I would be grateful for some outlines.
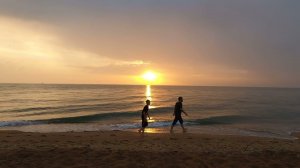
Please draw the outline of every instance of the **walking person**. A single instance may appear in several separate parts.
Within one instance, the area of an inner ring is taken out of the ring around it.
[[[142,112],[141,118],[142,120],[142,127],[137,131],[140,133],[142,132],[143,134],[145,129],[148,125],[148,122],[147,117],[148,117],[150,121],[150,117],[148,112],[149,110],[150,100],[146,100],[146,104],[143,109]]]
[[[171,126],[170,132],[173,133],[173,128],[176,124],[178,120],[179,121],[182,128],[183,132],[186,132],[186,130],[183,125],[183,120],[181,114],[182,113],[184,113],[187,117],[188,115],[183,109],[183,104],[182,106],[183,98],[184,97],[178,97],[178,100],[175,105],[173,116],[175,116],[175,117]]]

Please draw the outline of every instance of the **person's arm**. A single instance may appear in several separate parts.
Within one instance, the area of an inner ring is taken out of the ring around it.
[[[182,105],[181,108],[181,112],[185,113],[183,114],[187,116],[189,115],[182,109]]]
[[[143,119],[146,119],[147,117],[147,113],[144,111],[142,111],[143,115]]]
[[[182,111],[187,117],[188,115],[183,109]]]
[[[147,106],[147,107],[146,111],[147,109],[146,113],[148,117],[149,121],[150,119],[149,110],[149,106]]]
[[[177,105],[177,103],[176,103],[174,108],[173,115],[174,116],[175,116]]]
[[[181,111],[187,116],[189,115],[183,110],[182,103],[181,106]]]
[[[149,113],[147,111],[143,110],[143,115],[145,120],[147,120],[147,117],[150,119]]]
[[[145,105],[142,112],[145,120],[146,118],[147,120],[147,115],[149,118],[148,110]]]

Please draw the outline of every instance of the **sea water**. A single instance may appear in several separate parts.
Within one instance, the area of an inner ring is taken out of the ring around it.
[[[35,132],[89,131],[110,130],[123,130],[136,131],[141,125],[141,111],[147,99],[151,100],[149,126],[146,132],[158,132],[167,133],[173,119],[174,106],[179,95],[184,97],[183,108],[190,116],[183,116],[184,124],[189,132],[198,133],[258,136],[281,138],[292,138],[289,133],[300,130],[300,89],[294,88],[215,87],[193,86],[166,86],[104,85],[80,85],[58,84],[0,84],[0,129],[17,130]],[[181,127],[177,126],[174,131],[180,132]]]

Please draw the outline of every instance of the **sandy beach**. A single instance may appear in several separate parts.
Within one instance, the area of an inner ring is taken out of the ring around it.
[[[188,133],[164,134],[146,134],[142,135],[132,132],[115,131],[101,132],[78,132],[56,133],[32,133],[13,131],[0,131],[0,168],[12,167],[15,168],[20,167],[24,168],[47,167],[55,168],[62,167],[119,167],[216,167],[247,167],[251,168],[260,167],[299,167],[300,163],[300,140],[288,140],[267,138],[232,136],[214,135],[192,134]],[[294,135],[299,137],[299,133]]]

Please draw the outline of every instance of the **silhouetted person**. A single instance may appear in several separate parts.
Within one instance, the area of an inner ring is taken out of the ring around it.
[[[143,109],[142,112],[141,119],[142,117],[142,127],[137,131],[144,133],[145,128],[148,126],[147,116],[150,120],[150,117],[148,112],[149,110],[150,100],[146,100],[146,104]]]
[[[175,116],[175,117],[172,124],[170,131],[172,134],[173,130],[173,128],[176,124],[178,120],[179,121],[183,130],[184,133],[186,131],[183,125],[183,120],[181,115],[182,111],[187,117],[188,115],[183,109],[183,104],[182,106],[183,99],[182,97],[178,97],[178,102],[176,102],[174,110],[173,116]]]

